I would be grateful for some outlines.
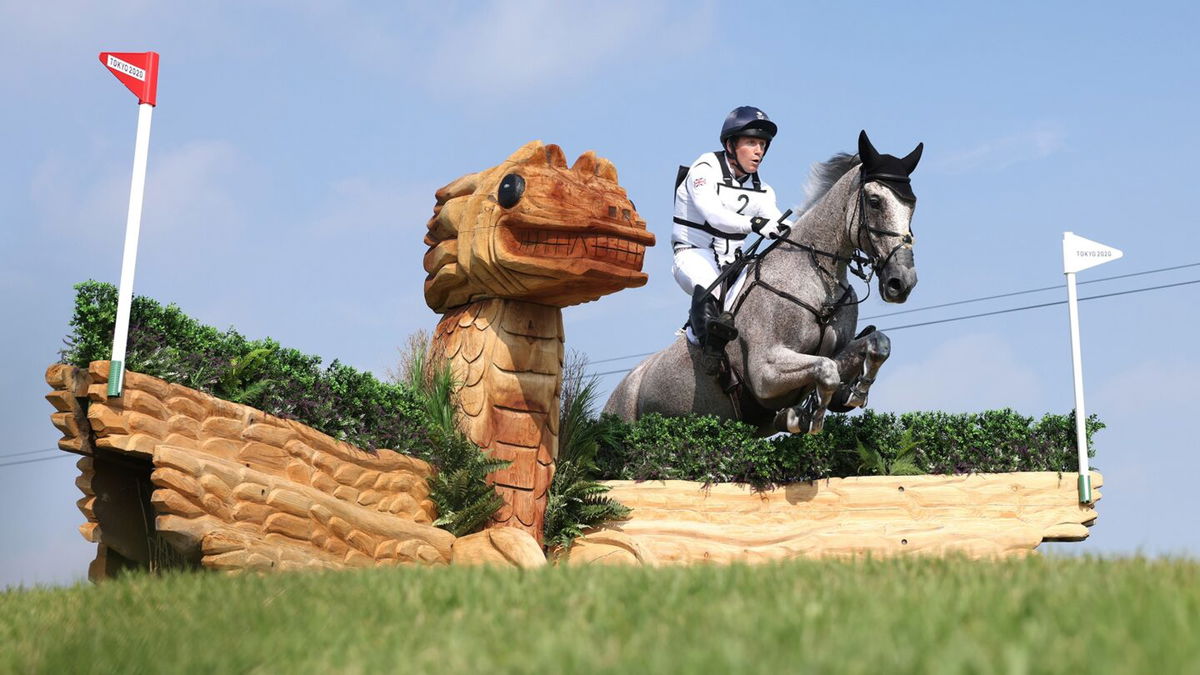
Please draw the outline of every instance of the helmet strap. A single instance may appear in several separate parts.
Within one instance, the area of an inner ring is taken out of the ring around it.
[[[740,136],[733,136],[725,141],[725,155],[729,162],[733,166],[744,176],[748,175],[752,172],[747,171],[740,163],[737,158],[737,140]]]

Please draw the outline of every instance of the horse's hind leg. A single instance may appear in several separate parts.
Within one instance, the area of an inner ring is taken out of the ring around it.
[[[846,412],[854,408],[866,406],[869,390],[875,379],[879,369],[890,355],[890,339],[883,333],[875,330],[873,326],[868,326],[840,352],[832,358],[838,366],[842,383],[830,402],[829,409],[835,412]]]

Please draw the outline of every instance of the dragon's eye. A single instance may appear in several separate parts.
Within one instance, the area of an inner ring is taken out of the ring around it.
[[[525,190],[525,181],[522,176],[515,174],[508,174],[503,177],[497,192],[497,201],[505,209],[511,208],[517,204],[522,197]]]

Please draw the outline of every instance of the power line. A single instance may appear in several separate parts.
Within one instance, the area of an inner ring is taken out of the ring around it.
[[[952,322],[1042,308],[1067,304],[1066,300],[1056,301],[994,311],[906,325],[881,328],[882,331],[892,331]],[[1196,284],[1200,283],[1200,279],[1188,281],[1114,292],[1079,298],[1080,302],[1151,291]],[[629,368],[589,374],[596,377],[629,372],[633,368]],[[610,361],[617,359],[606,359]]]
[[[1014,312],[1067,304],[1067,300],[1060,300],[1051,302],[969,315],[900,326],[885,327],[879,330],[895,330],[932,325]],[[1130,294],[1200,283],[1200,279],[1190,281],[1116,292],[1079,298],[1079,302]]]
[[[19,456],[29,455],[60,450],[57,448],[47,448],[45,449],[28,451],[4,454],[0,454],[0,459]]]
[[[954,306],[1039,292],[1065,288],[1065,283],[1052,286],[1048,286],[982,297],[973,298],[916,308],[897,311],[865,317],[861,317],[861,320],[868,320]],[[1114,276],[1092,279],[1078,282],[1078,285],[1097,283],[1163,272],[1200,266],[1200,262],[1173,266]]]
[[[869,320],[972,303],[1064,288],[1066,285],[1061,285],[1048,286],[962,300],[864,317],[860,317],[860,321]],[[1104,282],[1200,266],[1200,262],[1189,263],[1119,275],[1086,280],[1078,282],[1079,285]],[[652,355],[657,352],[646,352],[602,359],[588,362],[592,365],[648,356]],[[628,371],[624,370],[614,370],[602,374],[609,374]],[[1109,297],[1107,296],[1091,296],[1095,297]],[[1144,290],[1153,290],[1159,287]],[[987,316],[982,314],[978,316]]]
[[[65,454],[52,456],[5,463],[0,463],[0,467],[5,467],[46,461],[71,457],[75,455]]]
[[[648,353],[635,354],[617,357],[602,359],[589,362],[592,364],[597,364],[628,359],[630,358],[643,357],[651,355],[657,352],[646,352]]]

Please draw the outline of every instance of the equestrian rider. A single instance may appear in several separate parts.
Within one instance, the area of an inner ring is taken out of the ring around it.
[[[679,285],[692,296],[689,318],[689,339],[702,345],[702,367],[708,375],[717,375],[726,344],[737,337],[732,315],[721,310],[721,288],[714,288],[711,294],[706,291],[725,267],[736,260],[749,233],[776,238],[787,226],[777,205],[774,190],[759,178],[758,168],[778,128],[759,108],[743,106],[730,111],[719,134],[722,150],[703,154],[688,167],[681,166],[676,184],[672,241],[674,256],[673,275]]]

